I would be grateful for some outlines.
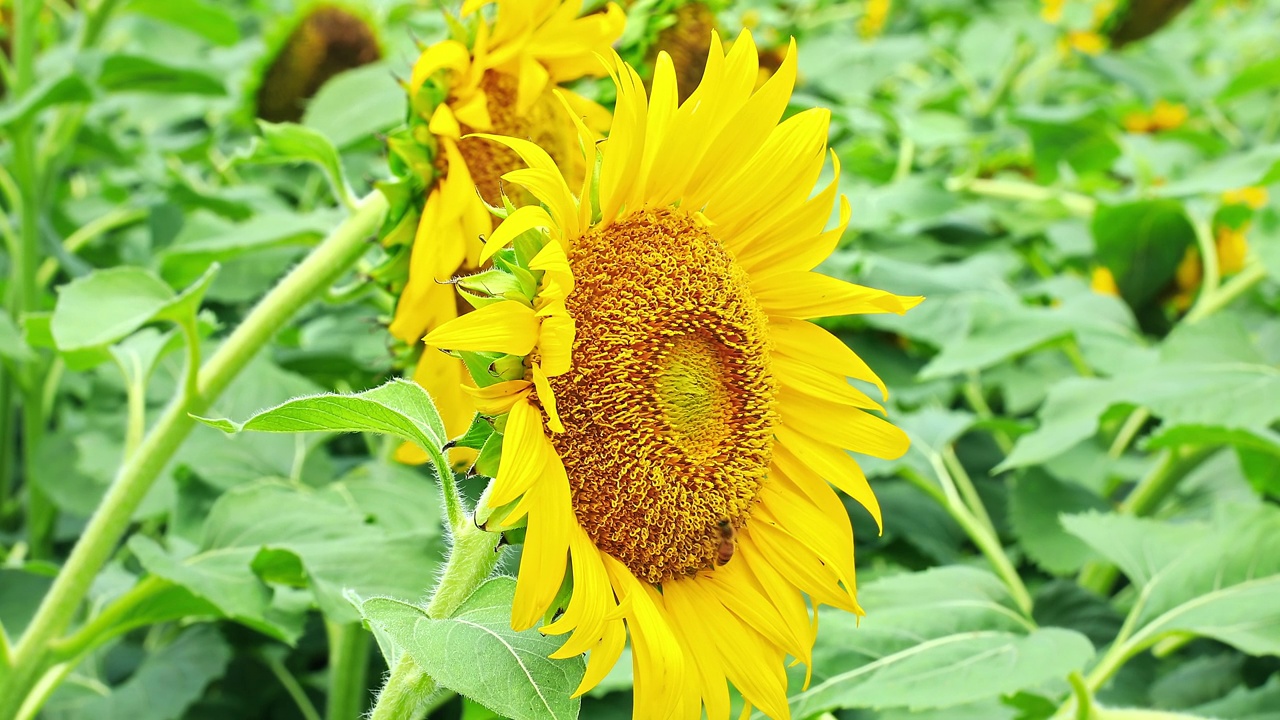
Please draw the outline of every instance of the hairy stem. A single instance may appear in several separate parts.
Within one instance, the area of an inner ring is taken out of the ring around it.
[[[467,597],[471,595],[491,574],[499,559],[497,544],[501,534],[485,532],[468,521],[455,528],[453,546],[441,578],[426,608],[427,616],[435,618],[450,617]],[[413,720],[423,713],[431,696],[439,690],[437,684],[414,660],[406,650],[395,663],[371,713],[371,720]]]
[[[175,398],[132,456],[121,468],[14,650],[15,673],[0,685],[0,720],[10,720],[47,663],[50,643],[70,625],[93,580],[125,534],[133,512],[196,423],[190,414],[203,412],[273,336],[300,309],[341,276],[366,251],[366,239],[376,233],[389,206],[384,196],[375,191],[360,201],[355,212],[345,220],[251,311],[242,324],[228,337],[200,371],[196,396]]]

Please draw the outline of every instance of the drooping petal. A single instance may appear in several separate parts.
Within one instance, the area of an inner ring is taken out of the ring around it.
[[[455,351],[499,352],[517,355],[528,354],[533,348],[537,339],[539,324],[532,309],[521,303],[513,301],[503,301],[490,304],[449,321],[427,334],[423,341],[428,346]]]

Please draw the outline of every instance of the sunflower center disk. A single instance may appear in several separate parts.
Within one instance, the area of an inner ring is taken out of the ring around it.
[[[571,372],[551,380],[566,431],[551,438],[564,462],[574,494],[574,512],[597,546],[627,565],[639,577],[655,584],[714,566],[721,539],[719,524],[725,520],[742,527],[770,463],[775,387],[770,369],[767,320],[750,292],[747,275],[707,229],[679,210],[642,211],[601,231],[590,232],[576,242],[570,259],[577,285],[567,304],[578,328]]]

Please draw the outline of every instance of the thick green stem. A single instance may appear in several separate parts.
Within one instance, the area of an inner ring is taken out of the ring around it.
[[[1134,489],[1118,506],[1118,511],[1123,514],[1137,516],[1151,515],[1174,489],[1180,481],[1219,448],[1208,446],[1165,450],[1161,453],[1154,467],[1139,482]],[[1088,563],[1084,566],[1077,578],[1079,585],[1100,595],[1108,595],[1118,576],[1118,569],[1110,563],[1099,561]]]
[[[197,397],[179,397],[171,403],[133,456],[122,467],[30,623],[14,653],[15,673],[0,686],[0,720],[10,720],[46,664],[49,645],[71,622],[98,571],[103,567],[124,535],[136,508],[196,423],[190,414],[203,412],[280,328],[302,307],[340,277],[366,251],[366,240],[377,232],[388,208],[386,198],[376,191],[360,201],[356,210],[251,311],[200,371]]]
[[[305,720],[321,720],[321,716],[301,685],[285,665],[281,657],[275,653],[268,652],[262,654],[261,659],[269,668],[293,700]]]
[[[359,623],[340,623],[326,622],[329,641],[329,669],[326,720],[353,720],[363,716],[368,693],[367,670],[371,647],[371,637]]]
[[[1073,213],[1083,216],[1092,215],[1097,203],[1090,197],[1076,193],[1037,185],[1023,181],[973,178],[952,178],[946,182],[947,189],[953,192],[967,191],[976,194],[1008,200],[1042,202],[1056,200]]]
[[[967,507],[953,486],[946,492],[915,471],[907,468],[899,471],[900,476],[907,480],[938,502],[961,527],[991,564],[998,577],[1004,582],[1019,609],[1029,617],[1033,607],[1033,601],[1022,579],[1005,552],[996,534],[985,526]],[[945,487],[954,485],[942,464],[934,468]]]
[[[1201,298],[1185,317],[1183,323],[1196,323],[1210,316],[1228,305],[1266,277],[1266,272],[1261,262],[1254,261],[1243,270],[1221,286],[1214,292]]]
[[[456,527],[454,531],[454,543],[443,574],[426,608],[427,616],[435,618],[447,618],[490,576],[500,557],[497,544],[500,534],[482,531],[469,521]],[[394,666],[371,713],[371,720],[413,720],[423,713],[431,696],[439,689],[436,682],[420,668],[408,652],[404,652]]]

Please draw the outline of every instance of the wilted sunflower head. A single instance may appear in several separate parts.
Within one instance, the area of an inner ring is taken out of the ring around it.
[[[605,72],[597,59],[621,35],[624,16],[612,3],[601,13],[580,17],[581,0],[469,0],[462,7],[462,20],[454,24],[455,36],[426,47],[415,64],[408,85],[410,112],[408,127],[392,136],[389,142],[414,199],[392,233],[407,258],[407,274],[390,328],[391,334],[413,348],[425,333],[471,308],[458,300],[447,280],[478,267],[481,236],[491,233],[495,222],[488,206],[504,206],[504,192],[520,203],[534,200],[517,186],[503,186],[502,175],[523,166],[518,156],[506,147],[469,136],[485,131],[532,139],[558,159],[572,178],[585,174],[574,127],[564,123],[555,91],[561,83]],[[413,377],[435,397],[443,412],[447,431],[462,434],[474,415],[473,404],[460,388],[466,371],[433,352],[420,359]],[[608,111],[568,91],[564,96],[588,122],[601,130],[608,126]],[[427,455],[411,444],[405,444],[397,457],[406,462],[424,463]]]
[[[811,108],[780,122],[796,77],[794,44],[774,77],[753,93],[759,60],[751,34],[743,33],[727,54],[714,33],[702,83],[680,104],[671,57],[658,57],[651,98],[634,70],[613,55],[608,65],[618,97],[611,133],[601,144],[567,107],[564,122],[576,124],[586,177],[571,183],[548,152],[522,138],[485,136],[517,153],[528,166],[503,175],[539,201],[513,210],[489,236],[480,260],[493,259],[491,295],[475,300],[479,308],[428,333],[425,344],[454,352],[471,370],[477,407],[498,427],[481,452],[480,471],[496,457],[496,477],[485,500],[499,526],[524,521],[526,532],[512,621],[517,629],[535,626],[553,603],[571,566],[572,592],[563,614],[541,631],[569,636],[555,658],[591,651],[579,694],[593,687],[615,664],[629,632],[634,662],[636,717],[728,718],[730,682],[748,702],[776,718],[788,717],[785,656],[809,663],[820,603],[857,612],[851,527],[830,483],[855,497],[879,520],[877,501],[849,450],[889,459],[906,452],[907,437],[879,416],[880,404],[848,383],[850,376],[884,388],[873,372],[844,344],[808,320],[819,316],[905,311],[919,302],[811,272],[836,247],[850,212],[834,181],[812,194],[826,160],[829,111]],[[840,208],[840,224],[826,230],[834,205]]]
[[[342,5],[321,2],[313,4],[295,16],[292,28],[285,34],[263,70],[255,95],[257,117],[273,122],[296,122],[302,118],[306,104],[330,78],[342,72],[374,62],[381,58],[382,50],[373,25],[353,9]]]

